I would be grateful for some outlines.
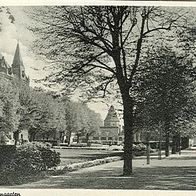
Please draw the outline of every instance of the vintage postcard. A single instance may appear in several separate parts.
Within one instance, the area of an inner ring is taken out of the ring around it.
[[[63,195],[67,194],[72,195],[82,194],[98,195],[159,194],[179,194],[195,193],[196,187],[196,84],[196,3],[183,1],[167,1],[163,2],[155,1],[49,1],[16,1],[0,1],[0,195]]]

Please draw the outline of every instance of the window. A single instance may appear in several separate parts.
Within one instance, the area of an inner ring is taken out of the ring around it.
[[[113,140],[113,137],[108,137],[108,140]]]
[[[101,140],[106,140],[106,137],[101,137]]]
[[[119,141],[122,141],[122,137],[119,137]]]
[[[93,140],[99,140],[99,137],[93,137]]]
[[[24,79],[25,75],[25,72],[23,70],[22,72],[22,76]]]
[[[8,72],[11,76],[12,72],[12,69],[10,68],[8,68]]]

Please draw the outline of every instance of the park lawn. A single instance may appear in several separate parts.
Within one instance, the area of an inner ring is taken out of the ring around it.
[[[123,152],[121,151],[103,150],[96,150],[78,149],[56,149],[54,150],[60,153],[61,161],[61,166],[65,166],[69,164],[83,162],[91,160],[99,159],[114,156],[122,156],[123,154]]]

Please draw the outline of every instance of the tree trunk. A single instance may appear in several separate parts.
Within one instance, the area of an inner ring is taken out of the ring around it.
[[[77,136],[77,144],[78,144],[80,140],[80,136],[78,134]]]
[[[159,132],[159,136],[158,149],[158,159],[161,160],[162,158],[162,151],[161,153],[162,147],[162,131],[160,128]]]
[[[179,144],[178,142],[179,148],[179,155],[181,155],[182,143],[181,139],[181,135],[180,132],[178,136],[179,140]]]
[[[165,156],[168,157],[169,155],[169,150],[170,146],[169,141],[170,143],[169,138],[170,140],[169,136],[169,132],[167,130],[166,134],[166,138],[165,147]]]
[[[175,135],[173,135],[172,140],[172,154],[176,154],[177,152],[177,136]]]
[[[67,135],[66,139],[68,143],[68,146],[72,145],[71,144],[71,131],[69,131]]]
[[[38,133],[34,130],[31,130],[28,132],[29,136],[29,142],[33,142],[35,139],[36,133]]]
[[[91,145],[89,141],[89,133],[87,133],[86,136],[86,142],[88,147],[92,146]]]
[[[162,146],[161,139],[158,144],[158,159],[161,160],[162,159],[162,155],[161,148]]]
[[[133,145],[133,141],[134,137],[133,130],[133,104],[131,99],[128,94],[125,96],[123,96],[123,100],[124,114],[123,112],[124,118],[124,162],[123,171],[123,175],[128,176],[132,174],[132,165],[133,151],[132,153]]]
[[[13,137],[15,141],[16,142],[14,142],[16,146],[19,139],[19,131],[17,129],[17,131],[13,133]]]
[[[150,134],[151,133],[147,132],[147,137],[146,138],[147,144],[146,148],[147,156],[147,164],[150,164],[150,143],[149,142],[150,138]]]

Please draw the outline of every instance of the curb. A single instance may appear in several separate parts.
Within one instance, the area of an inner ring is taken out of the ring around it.
[[[104,147],[74,147],[60,146],[54,146],[53,149],[73,149],[88,150],[100,150],[115,151],[123,151],[123,149],[119,148]]]
[[[78,163],[68,164],[70,165],[64,166],[57,166],[55,170],[58,171],[63,171],[70,172],[75,171],[80,169],[85,168],[91,167],[104,164],[117,161],[122,160],[122,157],[120,156],[117,156],[113,157],[109,157],[101,159],[97,159],[95,160],[89,161]]]

